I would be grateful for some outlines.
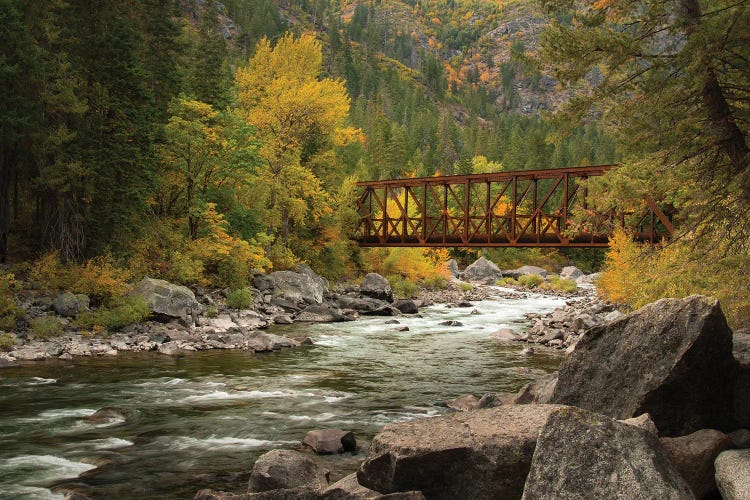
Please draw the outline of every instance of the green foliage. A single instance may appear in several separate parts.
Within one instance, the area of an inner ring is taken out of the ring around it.
[[[48,339],[60,336],[64,330],[61,321],[57,318],[53,316],[43,316],[32,319],[30,323],[29,331],[34,338],[43,339]]]
[[[518,285],[518,281],[514,278],[510,277],[503,277],[496,281],[496,285],[501,286],[513,286]]]
[[[442,290],[446,289],[448,285],[448,281],[445,277],[438,275],[434,275],[423,278],[420,283],[422,287],[432,290]]]
[[[226,298],[226,306],[233,309],[244,309],[249,307],[253,302],[253,294],[248,288],[241,288],[230,291]]]
[[[412,298],[417,295],[419,288],[415,282],[408,278],[403,277],[399,275],[388,275],[387,278],[391,286],[394,296],[401,298]]]
[[[554,290],[569,293],[575,292],[578,288],[576,283],[574,281],[555,275],[551,275],[548,281],[542,283],[539,286],[540,289],[549,290]]]
[[[17,319],[23,316],[24,312],[23,309],[17,306],[14,293],[19,285],[13,274],[4,274],[0,273],[0,330],[11,330],[15,327]]]
[[[0,351],[10,351],[16,344],[16,340],[15,336],[9,333],[0,333]]]
[[[460,283],[459,287],[461,291],[465,291],[464,292],[470,291],[474,289],[474,285],[473,285],[469,283]]]
[[[94,311],[81,312],[74,322],[74,326],[84,329],[98,330],[106,328],[108,330],[113,331],[132,324],[144,321],[151,315],[151,308],[142,298],[135,296],[124,297],[119,300],[109,308],[104,307]]]
[[[214,305],[208,305],[205,310],[204,315],[209,318],[214,318],[218,316],[218,308]]]
[[[528,274],[520,276],[517,280],[518,285],[527,288],[532,288],[536,287],[540,285],[544,282],[544,279],[540,276],[536,274]]]

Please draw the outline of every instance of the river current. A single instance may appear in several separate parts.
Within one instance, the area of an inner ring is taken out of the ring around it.
[[[530,356],[521,354],[522,344],[491,341],[489,335],[500,327],[525,328],[524,312],[546,312],[564,304],[562,299],[542,295],[515,299],[499,298],[475,302],[473,307],[459,308],[436,305],[422,310],[422,317],[400,317],[400,325],[385,324],[389,318],[373,317],[347,323],[276,326],[270,331],[296,338],[311,337],[316,344],[263,355],[215,350],[174,357],[153,353],[121,353],[117,358],[80,358],[71,363],[50,362],[0,370],[0,499],[62,498],[59,488],[75,489],[93,498],[192,498],[198,489],[209,488],[243,491],[253,461],[266,450],[295,447],[310,429],[339,428],[353,431],[361,448],[358,454],[322,458],[330,469],[332,482],[353,471],[364,458],[369,440],[387,423],[434,416],[448,411],[439,402],[459,395],[517,391],[523,384],[559,367],[560,354],[546,351]],[[127,420],[95,425],[84,419],[103,406],[116,406],[128,412]],[[440,326],[446,320],[459,320],[464,326]],[[395,331],[400,326],[409,326],[409,331]]]

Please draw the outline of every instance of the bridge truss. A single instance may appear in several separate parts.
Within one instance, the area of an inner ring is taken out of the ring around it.
[[[567,168],[374,181],[357,183],[361,193],[357,201],[360,219],[355,238],[361,246],[376,247],[396,246],[419,247],[606,247],[615,227],[622,227],[632,232],[636,240],[655,243],[672,235],[674,231],[671,219],[650,197],[645,197],[643,211],[597,213],[588,208],[587,187],[579,181],[604,174],[615,165]]]

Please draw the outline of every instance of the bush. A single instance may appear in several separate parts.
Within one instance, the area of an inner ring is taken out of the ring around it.
[[[501,286],[517,286],[519,282],[515,279],[511,277],[503,277],[496,281],[496,285]]]
[[[528,288],[533,288],[538,286],[544,282],[544,279],[540,276],[536,274],[526,274],[528,275],[523,275],[518,278],[518,284],[523,287]]]
[[[209,318],[214,318],[218,316],[218,310],[216,306],[214,305],[208,305],[205,310],[204,315]]]
[[[177,251],[173,253],[169,263],[169,271],[168,273],[170,280],[184,285],[201,284],[205,284],[205,280],[203,276],[204,270],[204,266],[201,261],[183,253]]]
[[[55,293],[69,287],[71,283],[71,274],[67,268],[61,262],[57,252],[51,252],[38,259],[32,266],[28,276],[31,284],[37,289],[51,293]]]
[[[12,347],[16,345],[16,339],[14,335],[7,333],[2,333],[0,336],[0,351],[10,351]]]
[[[70,270],[76,277],[70,287],[70,292],[88,295],[94,305],[104,304],[110,305],[125,294],[128,289],[128,283],[133,276],[129,269],[119,267],[111,256],[105,255],[87,261],[84,266],[70,266]]]
[[[59,319],[51,316],[42,316],[31,320],[30,325],[30,333],[36,338],[43,339],[47,339],[59,336],[63,333],[63,326]]]
[[[401,298],[411,298],[416,296],[419,289],[418,285],[409,279],[394,275],[389,275],[387,278],[396,297]]]
[[[251,291],[245,288],[241,288],[232,291],[227,295],[226,302],[227,307],[234,309],[243,309],[247,308],[252,304],[253,300],[253,295]]]
[[[461,283],[459,286],[460,290],[461,290],[465,292],[470,291],[474,289],[474,285],[473,285],[469,283]]]
[[[555,290],[563,292],[570,293],[575,292],[578,288],[576,283],[574,281],[554,275],[550,277],[549,281],[541,284],[539,288],[550,290]]]
[[[433,290],[442,290],[446,289],[448,285],[448,281],[445,277],[441,276],[434,276],[430,277],[426,277],[421,281],[422,286],[428,289]]]
[[[74,326],[84,329],[103,330],[116,330],[126,326],[146,320],[151,314],[151,308],[143,299],[137,296],[129,296],[119,300],[117,304],[110,308],[101,308],[95,311],[85,312],[79,314],[74,323]]]
[[[25,311],[16,305],[14,293],[18,287],[18,283],[13,274],[0,274],[0,329],[12,330],[16,325],[16,319],[23,316]]]

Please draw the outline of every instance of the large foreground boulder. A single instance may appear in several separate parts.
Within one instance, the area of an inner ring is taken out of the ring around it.
[[[502,277],[502,272],[495,263],[483,257],[481,257],[466,268],[461,275],[461,279],[465,281],[493,284]]]
[[[574,351],[562,363],[551,402],[584,408],[620,419],[625,419],[649,412],[662,436],[680,436],[705,428],[724,430],[731,426],[732,386],[735,364],[732,354],[732,333],[717,301],[703,296],[691,296],[684,299],[662,299],[612,323],[591,328],[578,343]]]
[[[325,294],[328,290],[328,283],[326,279],[318,275],[307,266],[299,266],[299,272],[289,271],[277,271],[264,275],[256,276],[253,283],[256,288],[263,292],[270,292],[272,298],[298,303],[317,304],[323,302]]]
[[[718,431],[710,429],[704,429],[688,435],[675,438],[662,438],[661,442],[677,470],[689,485],[697,499],[703,499],[716,490],[714,462],[720,453],[732,447],[732,441],[728,436]]]
[[[550,414],[561,407],[553,405],[509,405],[433,418],[388,425],[372,441],[368,456],[357,472],[359,484],[383,493],[414,490],[422,491],[427,498],[442,499],[470,498],[474,500],[520,497],[531,462],[538,434]]]
[[[750,328],[745,328],[734,332],[733,341],[733,353],[735,358],[739,364],[739,369],[734,384],[734,417],[737,427],[750,428],[750,389],[750,351]]]
[[[688,486],[675,469],[657,438],[647,431],[614,420],[608,417],[577,408],[567,407],[553,412],[540,433],[523,494],[523,500],[570,499],[581,499],[650,498],[682,500],[694,498]]]
[[[322,490],[328,486],[328,470],[306,454],[290,450],[272,450],[260,456],[253,466],[249,483],[249,492],[262,492],[280,489],[287,489],[304,487]]]
[[[376,273],[369,273],[364,276],[360,285],[360,293],[365,296],[389,302],[393,302],[393,293],[391,285],[386,278]]]
[[[718,456],[715,462],[716,473],[715,478],[719,490],[724,500],[745,500],[750,499],[750,449],[744,450],[729,450],[722,453]]]
[[[150,306],[152,311],[156,314],[174,318],[180,318],[185,320],[200,312],[201,306],[197,301],[193,292],[187,287],[170,283],[164,280],[145,277],[136,285],[131,293],[140,297]]]

